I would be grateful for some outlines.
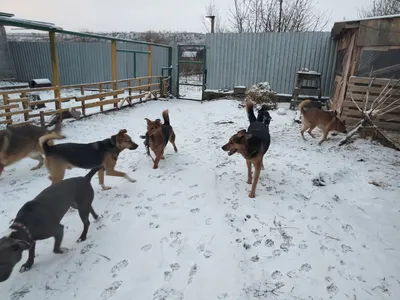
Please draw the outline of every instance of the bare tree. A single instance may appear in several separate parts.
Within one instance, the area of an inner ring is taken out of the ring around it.
[[[221,18],[219,11],[219,9],[215,4],[215,3],[210,1],[205,8],[205,16],[201,16],[201,19],[203,24],[205,28],[208,33],[212,30],[209,29],[211,28],[209,20],[204,17],[207,16],[215,16],[214,27],[215,25],[215,32],[217,33],[222,32],[226,32],[226,28],[223,26]]]
[[[233,29],[237,32],[289,32],[312,31],[320,31],[325,28],[330,18],[325,11],[320,13],[315,10],[315,5],[314,0],[234,0],[234,7],[231,11],[230,22]]]
[[[370,17],[381,16],[399,14],[400,12],[400,0],[374,0],[371,6],[370,7],[362,8],[358,13],[359,17]]]

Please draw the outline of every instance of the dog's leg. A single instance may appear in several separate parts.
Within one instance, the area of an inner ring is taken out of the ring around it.
[[[255,173],[253,182],[250,193],[249,192],[249,197],[251,198],[255,198],[256,187],[257,187],[258,182],[260,174],[261,168],[262,157],[261,160],[255,161],[254,163],[255,169]]]
[[[54,237],[55,241],[54,245],[53,252],[57,254],[63,254],[65,249],[61,249],[61,243],[63,238],[64,232],[64,227],[62,224],[58,224],[56,228],[53,230],[55,230]]]
[[[106,173],[106,175],[109,176],[123,177],[129,181],[132,182],[136,182],[136,180],[129,177],[126,173],[118,171],[117,171],[114,169],[116,165],[116,161],[112,160],[107,160],[104,162],[104,166]]]
[[[34,170],[40,169],[43,166],[44,162],[44,160],[43,156],[39,153],[32,153],[28,156],[31,158],[38,161],[39,162],[36,166],[31,168],[32,172]]]
[[[90,224],[89,218],[89,214],[90,208],[84,207],[86,208],[82,208],[79,210],[79,214],[83,224],[83,230],[81,234],[81,235],[77,241],[77,243],[79,243],[86,240],[87,236],[88,229]]]
[[[163,156],[164,149],[161,151],[156,153],[155,161],[154,162],[153,169],[157,169],[158,167],[158,165],[160,160]]]
[[[316,135],[312,134],[312,130],[316,127],[315,125],[311,125],[308,131],[308,134],[313,138],[315,138],[315,136]]]
[[[98,215],[94,210],[91,204],[90,208],[90,212],[94,219],[96,220],[100,217]]]
[[[328,125],[324,130],[323,133],[323,138],[319,141],[318,145],[320,145],[329,138],[328,137],[328,136],[330,129]]]
[[[21,266],[20,271],[20,272],[24,272],[30,270],[34,262],[35,254],[35,250],[36,242],[34,241],[31,246],[29,250],[29,253],[27,261]]]
[[[178,152],[178,150],[175,143],[176,136],[173,130],[172,130],[169,140],[170,142],[173,146],[175,152]]]
[[[252,164],[250,160],[246,160],[247,165],[248,175],[247,183],[250,184],[252,183]]]
[[[103,190],[108,190],[112,188],[109,186],[105,186],[104,183],[104,170],[103,168],[98,171],[98,173],[99,183]]]
[[[64,164],[60,163],[55,159],[49,158],[51,157],[47,157],[44,159],[44,163],[46,166],[50,175],[50,177],[49,177],[53,184],[63,180],[65,175],[66,167]]]

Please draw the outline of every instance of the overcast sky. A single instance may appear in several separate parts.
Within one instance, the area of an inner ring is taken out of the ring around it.
[[[51,22],[65,29],[73,30],[108,31],[135,31],[158,30],[206,32],[201,18],[205,15],[205,8],[211,0],[33,0],[0,0],[0,11],[13,13],[16,17]],[[329,32],[334,21],[346,20],[357,18],[357,9],[372,3],[372,0],[315,0],[317,11],[328,11],[331,15],[331,20],[326,29]],[[226,23],[234,0],[213,0],[220,11],[221,19]]]

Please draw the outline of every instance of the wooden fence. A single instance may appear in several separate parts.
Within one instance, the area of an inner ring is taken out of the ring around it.
[[[347,124],[351,126],[356,124],[361,118],[361,114],[351,99],[351,95],[356,102],[363,109],[366,96],[371,79],[366,77],[360,77],[352,76],[350,78],[345,100],[343,104],[343,110],[342,115],[345,119]],[[397,80],[383,79],[375,79],[369,91],[369,100],[367,106],[367,110],[369,109],[372,103],[379,95],[383,89],[387,86],[386,90],[387,90],[394,86],[393,90],[389,93],[391,96],[382,107],[385,107],[391,103],[400,99],[400,94],[399,83],[396,87]],[[380,129],[382,129],[400,132],[400,108],[386,114],[374,122]],[[400,105],[399,101],[396,105]]]
[[[64,112],[72,108],[81,110],[83,117],[88,115],[87,109],[97,107],[99,107],[100,112],[103,112],[105,105],[113,104],[113,109],[121,108],[132,104],[132,100],[153,97],[157,98],[158,96],[165,97],[168,91],[169,77],[152,76],[147,77],[133,78],[111,81],[63,86],[59,86],[28,89],[23,89],[0,91],[0,96],[3,100],[3,105],[0,105],[0,124],[14,124],[29,123],[39,121],[43,124],[44,120],[44,116],[60,115]],[[29,94],[46,91],[54,91],[55,97],[51,99],[39,100],[34,100],[29,98]],[[74,96],[62,97],[62,91],[72,89],[80,91],[80,96]],[[47,104],[54,103],[54,110],[32,109],[31,107],[42,104]],[[61,104],[72,100],[78,101],[77,105],[67,108],[63,108]],[[88,88],[95,89],[98,93],[84,95]],[[19,120],[15,122],[12,117],[19,115],[23,115],[23,121]],[[113,85],[113,89],[104,89],[108,85]],[[118,87],[118,83],[124,83],[125,87]],[[19,98],[11,97],[18,94]],[[105,99],[108,97],[114,97],[110,99]]]

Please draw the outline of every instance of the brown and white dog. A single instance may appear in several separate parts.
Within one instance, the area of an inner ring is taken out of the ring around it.
[[[17,162],[27,157],[29,157],[40,162],[30,170],[35,170],[41,168],[44,163],[43,152],[39,143],[39,138],[50,133],[60,133],[61,129],[61,122],[57,122],[53,131],[48,130],[45,128],[37,126],[31,124],[15,125],[10,126],[6,129],[0,131],[0,175],[5,167]],[[50,140],[48,144],[52,145],[54,141]]]
[[[343,133],[347,133],[346,125],[344,120],[342,121],[338,116],[336,111],[324,111],[319,109],[315,107],[312,107],[305,109],[305,106],[309,105],[313,102],[310,100],[303,100],[299,105],[299,109],[302,115],[302,123],[303,127],[301,130],[301,135],[305,141],[304,132],[308,129],[309,136],[316,137],[312,134],[312,130],[316,127],[320,128],[323,132],[323,138],[319,141],[319,145],[327,140],[328,135],[330,131],[335,131]]]

